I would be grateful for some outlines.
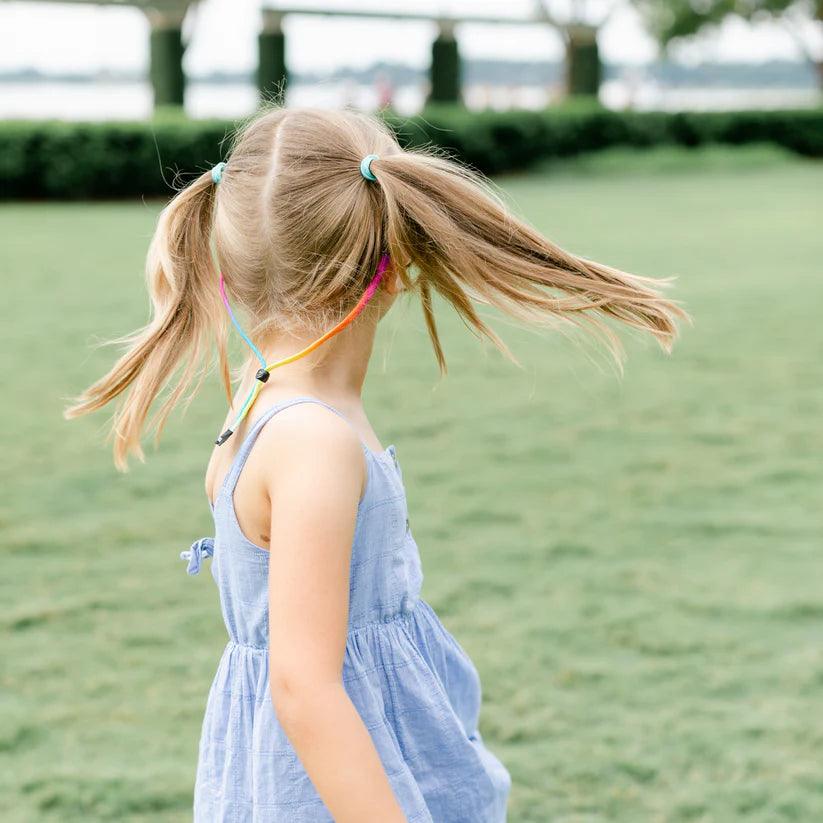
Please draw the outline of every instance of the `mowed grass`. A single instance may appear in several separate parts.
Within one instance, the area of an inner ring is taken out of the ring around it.
[[[522,363],[520,370],[474,339],[445,309],[440,312],[450,374],[438,378],[418,307],[396,306],[383,326],[367,388],[367,405],[378,433],[398,447],[426,577],[423,592],[477,663],[485,685],[481,732],[514,775],[509,821],[814,821],[823,819],[823,463],[823,235],[820,230],[823,166],[776,156],[722,152],[705,157],[611,155],[567,168],[498,180],[516,209],[566,248],[646,275],[679,277],[674,291],[696,319],[670,358],[630,335],[625,377],[560,334],[530,331],[494,320]],[[106,415],[69,424],[60,418],[64,400],[102,372],[115,353],[88,343],[124,333],[144,321],[148,309],[140,272],[158,204],[4,205],[0,211],[4,287],[1,358],[3,363],[1,528],[0,819],[7,821],[184,821],[189,819],[198,737],[207,691],[226,637],[211,575],[189,578],[177,553],[212,530],[201,476],[225,408],[216,379],[170,427],[160,449],[126,475],[116,474],[103,443]]]

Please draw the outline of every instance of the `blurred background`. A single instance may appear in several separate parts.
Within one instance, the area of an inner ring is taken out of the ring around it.
[[[200,723],[225,636],[211,575],[188,578],[178,553],[212,530],[202,475],[226,405],[216,378],[170,423],[160,448],[125,475],[114,472],[106,442],[107,414],[66,424],[61,415],[65,402],[110,366],[117,350],[97,345],[139,327],[148,317],[142,266],[158,212],[177,187],[228,155],[234,128],[262,104],[359,108],[383,117],[406,147],[434,146],[486,173],[511,208],[565,248],[640,274],[674,278],[673,293],[695,318],[670,357],[623,332],[628,358],[624,374],[580,341],[487,317],[520,359],[519,369],[473,338],[441,304],[437,309],[450,373],[439,377],[418,305],[399,302],[382,324],[364,399],[376,431],[397,447],[426,576],[423,592],[477,663],[485,687],[481,731],[512,772],[511,823],[623,821],[818,821],[823,819],[823,643],[823,431],[823,200],[823,4],[818,0],[550,0],[250,2],[0,2],[0,269],[4,283],[0,346],[5,401],[0,409],[0,534],[3,653],[0,657],[0,818],[8,822],[189,820]]]
[[[153,102],[183,104],[190,116],[242,116],[255,109],[259,84],[267,90],[288,75],[286,102],[295,105],[352,105],[373,110],[390,104],[403,114],[418,112],[432,92],[438,100],[461,97],[470,109],[541,108],[571,93],[597,94],[609,108],[704,109],[807,106],[819,102],[823,54],[819,2],[780,0],[708,0],[702,3],[673,0],[426,0],[379,3],[356,0],[260,2],[228,0],[137,2],[0,3],[0,20],[9,36],[0,59],[1,115],[9,117],[130,118],[149,116]],[[457,51],[462,65],[459,89],[439,76],[454,74]]]

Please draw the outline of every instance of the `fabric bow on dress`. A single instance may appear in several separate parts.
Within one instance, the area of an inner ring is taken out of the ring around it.
[[[204,537],[194,542],[189,550],[182,551],[179,557],[183,560],[189,560],[187,570],[189,575],[196,575],[200,571],[203,559],[213,556],[214,550],[214,539],[210,537]]]

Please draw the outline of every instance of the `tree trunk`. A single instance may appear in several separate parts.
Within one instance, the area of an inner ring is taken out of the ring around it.
[[[263,28],[258,38],[258,67],[257,76],[260,99],[264,103],[272,103],[279,106],[285,104],[285,96],[288,79],[288,71],[286,61],[286,38],[282,28],[282,16],[270,10],[263,10],[264,21]]]
[[[184,106],[185,78],[182,64],[184,52],[182,37],[182,22],[183,14],[175,15],[149,14],[151,27],[150,36],[150,79],[154,94],[154,108],[165,106]]]
[[[566,92],[568,96],[579,96],[598,97],[603,73],[597,38],[597,27],[585,25],[574,25],[566,28]]]
[[[819,28],[823,30],[823,0],[817,0],[815,7],[815,16]],[[823,59],[815,59],[815,67],[817,72],[819,88],[823,92]]]
[[[431,87],[429,100],[433,102],[442,102],[455,103],[461,101],[461,65],[458,44],[453,32],[449,27],[441,26],[440,32],[432,45],[432,58],[430,72]]]

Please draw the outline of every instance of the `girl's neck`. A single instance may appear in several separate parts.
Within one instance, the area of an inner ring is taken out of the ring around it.
[[[266,395],[273,400],[282,397],[308,395],[331,401],[359,401],[372,352],[377,322],[369,322],[365,317],[360,321],[326,342],[309,355],[272,372],[261,395],[261,400],[268,406]],[[316,333],[272,336],[260,341],[259,348],[270,365],[301,350],[318,338]],[[253,376],[260,364],[253,358],[249,363],[247,376]]]

